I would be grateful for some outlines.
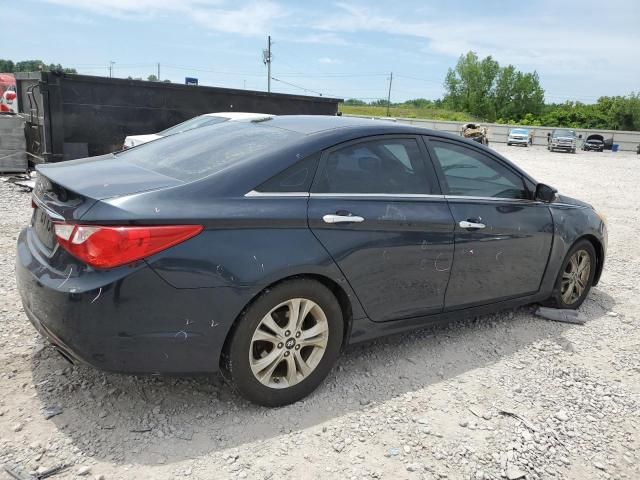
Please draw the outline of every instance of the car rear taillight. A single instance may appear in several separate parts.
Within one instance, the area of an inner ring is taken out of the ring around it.
[[[142,226],[112,226],[78,225],[62,223],[54,223],[54,230],[58,243],[71,254],[92,267],[103,269],[113,268],[137,261],[167,249],[199,234],[204,228],[200,225]]]
[[[12,101],[16,99],[17,96],[15,92],[8,92],[5,94],[5,98],[9,101]]]

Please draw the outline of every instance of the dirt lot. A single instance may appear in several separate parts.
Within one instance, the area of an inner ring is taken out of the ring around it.
[[[545,149],[496,146],[500,150],[542,181],[589,202],[609,218],[609,252],[602,281],[580,309],[589,320],[583,327],[537,319],[529,307],[389,339],[349,349],[324,385],[307,400],[288,407],[271,410],[247,404],[228,390],[218,377],[193,379],[145,378],[106,374],[84,367],[71,367],[39,339],[22,311],[13,274],[15,239],[30,217],[30,196],[0,181],[0,422],[0,464],[13,463],[30,472],[66,463],[72,468],[52,478],[159,479],[185,477],[208,479],[232,478],[427,479],[519,479],[640,479],[640,301],[639,156],[631,153],[548,153]],[[59,407],[61,414],[45,419]]]

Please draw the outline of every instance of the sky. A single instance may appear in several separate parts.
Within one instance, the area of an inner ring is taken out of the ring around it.
[[[563,0],[497,1],[493,0],[419,1],[347,0],[341,1],[235,0],[0,0],[4,13],[0,33],[0,57],[15,60],[38,59],[77,68],[79,73],[106,76],[112,61],[114,77],[144,77],[156,73],[159,62],[162,78],[183,84],[185,77],[197,77],[201,85],[267,90],[267,73],[261,57],[269,34],[272,38],[272,91],[371,100],[387,97],[390,73],[394,73],[390,99],[397,102],[412,98],[441,98],[446,70],[454,66],[459,56],[472,49],[482,56],[490,55],[502,65],[512,64],[521,71],[538,71],[547,102],[574,100],[589,103],[604,95],[624,95],[640,91],[640,0],[579,1]]]

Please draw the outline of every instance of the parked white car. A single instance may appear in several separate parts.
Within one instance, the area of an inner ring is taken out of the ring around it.
[[[512,128],[509,132],[507,141],[507,145],[524,145],[526,148],[532,144],[532,138],[528,129],[524,128]]]
[[[236,112],[219,112],[200,115],[178,124],[160,132],[152,134],[128,136],[125,139],[123,147],[125,149],[134,147],[151,141],[160,138],[180,133],[189,130],[228,121],[245,121],[258,120],[272,118],[274,115],[258,113]]]

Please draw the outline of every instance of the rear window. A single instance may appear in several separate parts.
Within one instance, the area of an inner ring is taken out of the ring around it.
[[[260,124],[241,122],[227,122],[200,128],[162,138],[118,153],[118,157],[133,164],[152,171],[187,182],[198,180],[221,171],[236,163],[246,160],[300,138],[303,134]]]
[[[185,131],[206,126],[225,122],[229,120],[228,118],[219,116],[213,116],[203,115],[201,116],[195,117],[184,122],[180,123],[158,133],[161,136],[166,136],[184,132]]]

